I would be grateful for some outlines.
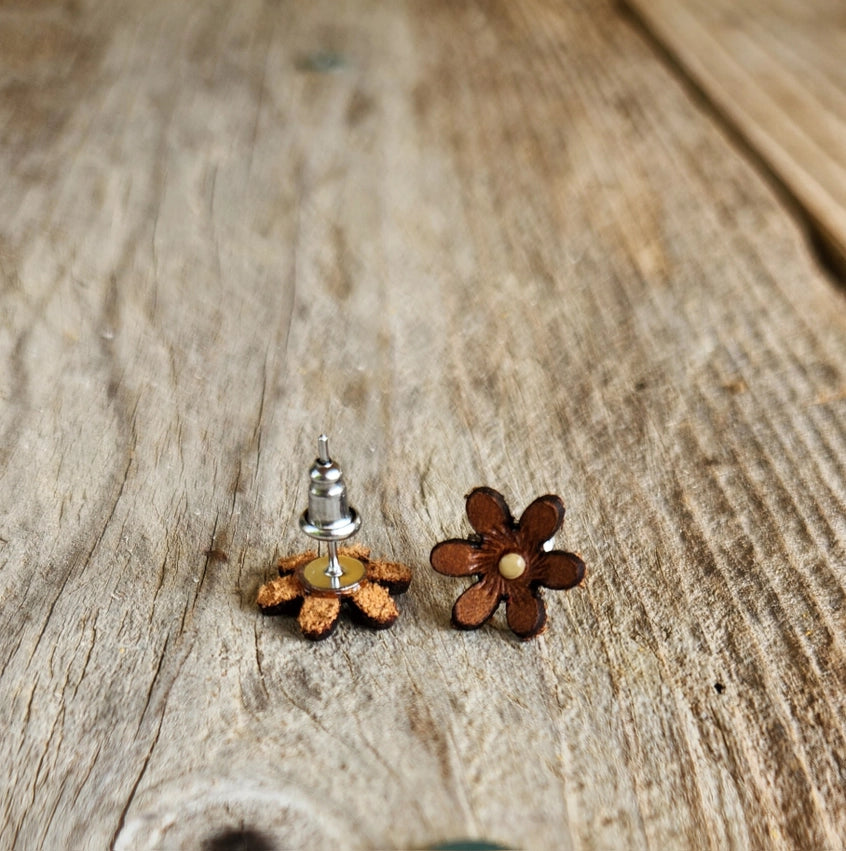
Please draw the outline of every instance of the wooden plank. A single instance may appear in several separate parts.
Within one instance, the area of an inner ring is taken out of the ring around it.
[[[783,184],[804,211],[834,263],[846,271],[846,62],[846,21],[841,3],[824,0],[798,4],[785,0],[759,0],[753,3],[707,2],[703,0],[625,0],[641,20]]]
[[[242,840],[274,848],[409,848],[470,835],[525,848],[837,848],[846,830],[846,655],[844,648],[846,347],[844,298],[818,270],[779,201],[611,6],[550,3],[191,2],[78,0],[70,5],[7,3],[0,10],[0,285],[2,289],[0,592],[3,848],[226,848]],[[297,526],[316,434],[327,428],[374,551],[413,564],[416,577],[393,629],[373,635],[347,622],[324,644],[304,643],[291,620],[261,618],[253,601],[276,556],[304,546]],[[529,644],[514,641],[500,616],[478,633],[453,632],[448,612],[462,585],[426,568],[434,541],[466,533],[462,495],[477,483],[501,488],[517,512],[541,492],[561,492],[569,509],[560,545],[581,550],[590,571],[582,589],[547,593],[550,628]]]

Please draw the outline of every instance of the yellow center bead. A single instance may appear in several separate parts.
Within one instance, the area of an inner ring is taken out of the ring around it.
[[[503,556],[498,563],[498,569],[501,575],[506,579],[512,580],[517,578],[523,574],[526,568],[526,561],[520,554],[511,552]]]

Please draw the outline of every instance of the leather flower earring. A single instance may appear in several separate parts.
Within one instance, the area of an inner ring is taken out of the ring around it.
[[[357,532],[361,523],[358,513],[349,505],[342,469],[329,457],[327,435],[319,435],[318,456],[309,471],[309,506],[300,518],[300,527],[310,538],[327,545],[327,554],[321,557],[315,549],[280,559],[277,565],[279,577],[261,585],[256,602],[264,614],[296,614],[303,636],[315,641],[327,638],[336,627],[342,609],[346,608],[356,620],[375,629],[389,628],[400,614],[391,595],[405,593],[412,579],[411,569],[402,564],[371,558],[369,548],[362,546],[338,547]]]
[[[456,600],[452,613],[452,624],[459,629],[476,629],[490,619],[502,600],[506,602],[507,625],[519,638],[527,639],[539,634],[546,626],[546,610],[538,588],[568,589],[578,585],[585,575],[585,564],[577,554],[556,550],[544,551],[544,544],[552,538],[562,525],[565,509],[561,498],[553,495],[541,496],[528,506],[519,520],[515,521],[503,496],[492,488],[480,487],[470,492],[466,499],[467,516],[476,534],[466,539],[452,539],[438,543],[431,552],[430,561],[433,568],[440,573],[455,577],[475,576],[479,579]]]

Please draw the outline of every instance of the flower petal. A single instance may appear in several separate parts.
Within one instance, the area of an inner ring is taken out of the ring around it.
[[[491,488],[479,487],[469,493],[466,500],[466,512],[471,525],[476,532],[483,535],[492,531],[506,531],[513,525],[513,518],[506,502],[501,494]]]
[[[536,562],[532,570],[530,581],[534,584],[542,585],[552,589],[566,589],[574,587],[582,581],[585,573],[585,565],[580,557],[572,553],[554,550],[541,556]]]
[[[363,582],[361,586],[348,598],[359,618],[372,628],[383,629],[391,626],[398,617],[399,612],[388,590],[380,585],[370,582]]]
[[[257,597],[257,603],[264,614],[279,614],[294,613],[299,608],[303,594],[303,589],[296,576],[288,575],[272,580],[261,587]]]
[[[451,539],[438,543],[432,550],[430,556],[430,563],[437,572],[452,576],[468,576],[479,571],[479,550],[468,541],[459,539]]]
[[[372,561],[367,564],[367,577],[371,582],[375,582],[387,588],[391,594],[403,594],[408,588],[412,578],[412,571],[408,566],[398,563],[383,561]]]
[[[340,610],[340,599],[335,596],[323,596],[311,594],[306,597],[299,614],[298,621],[304,636],[311,640],[321,640],[327,638],[333,631],[337,623]]]
[[[552,538],[560,527],[563,521],[565,510],[562,500],[557,496],[551,494],[542,496],[533,501],[525,510],[519,521],[520,536],[527,549],[534,552],[544,543]]]
[[[509,588],[508,597],[506,603],[506,613],[508,625],[515,634],[524,639],[530,638],[541,632],[546,624],[546,612],[544,604],[538,594],[523,586],[512,584]]]
[[[316,550],[299,553],[291,556],[279,558],[277,566],[280,576],[284,576],[292,573],[302,566],[317,558],[318,554]]]
[[[354,543],[354,544],[339,547],[338,551],[340,555],[344,555],[364,562],[368,562],[371,552],[370,547],[359,543]]]
[[[500,583],[486,578],[468,588],[455,602],[452,614],[452,622],[455,627],[462,629],[476,629],[490,618],[497,607],[502,596]]]

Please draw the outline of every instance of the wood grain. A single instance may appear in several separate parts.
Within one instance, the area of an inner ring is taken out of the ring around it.
[[[696,0],[625,0],[648,28],[788,190],[808,218],[824,252],[839,270],[846,273],[846,65],[846,16],[842,4],[828,0],[815,0],[798,4],[787,0],[760,0],[742,4]]]
[[[837,848],[846,830],[846,511],[846,303],[816,266],[779,200],[611,4],[453,2],[75,1],[62,5],[19,1],[0,5],[0,284],[2,291],[0,586],[2,848],[97,849],[257,848],[416,848],[457,837],[484,837],[520,848]],[[394,628],[374,634],[347,622],[318,646],[300,639],[294,619],[261,617],[254,599],[277,557],[307,545],[297,528],[318,430],[327,429],[373,552],[416,568]],[[491,626],[465,634],[449,628],[450,606],[464,585],[427,569],[433,543],[466,533],[462,495],[480,483],[502,490],[516,513],[542,492],[562,493],[569,510],[557,545],[582,552],[589,574],[579,590],[545,593],[550,627],[534,642],[515,641],[499,613]]]

